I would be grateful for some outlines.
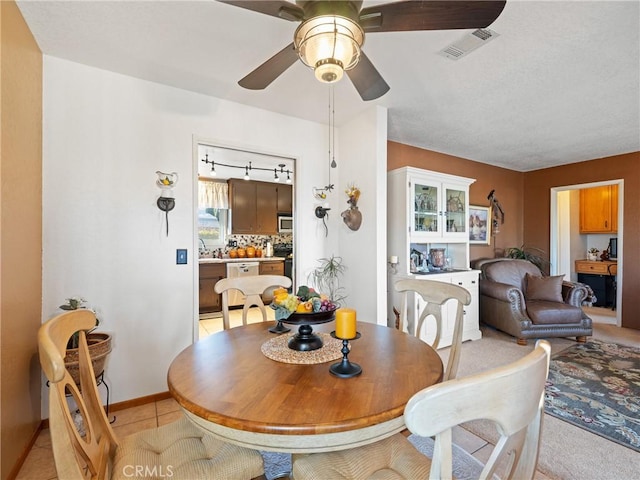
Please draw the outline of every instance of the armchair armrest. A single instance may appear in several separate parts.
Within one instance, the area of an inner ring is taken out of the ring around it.
[[[490,280],[484,279],[479,283],[479,294],[494,298],[498,300],[510,303],[518,307],[519,310],[525,310],[526,306],[524,296],[521,290],[511,285]]]
[[[581,307],[583,303],[591,304],[597,300],[593,291],[588,285],[576,282],[563,281],[562,288],[562,296],[564,300],[564,303],[574,306]]]

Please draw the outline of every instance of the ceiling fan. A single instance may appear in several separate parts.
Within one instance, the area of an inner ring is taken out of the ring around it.
[[[293,64],[298,58],[314,70],[316,78],[322,82],[331,83],[339,81],[345,71],[363,100],[373,100],[385,94],[390,88],[361,48],[364,43],[365,33],[405,31],[485,28],[497,18],[504,8],[506,1],[480,0],[451,0],[403,1],[369,6],[362,9],[362,0],[347,1],[331,0],[296,0],[295,4],[285,0],[218,0],[221,2],[290,21],[301,22],[294,34],[294,41],[269,59],[238,82],[244,88],[256,90],[264,89]]]

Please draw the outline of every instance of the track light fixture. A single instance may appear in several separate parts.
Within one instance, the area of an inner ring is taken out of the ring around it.
[[[254,170],[261,171],[265,171],[269,172],[273,170],[274,174],[274,181],[279,182],[280,180],[280,175],[284,175],[286,173],[286,183],[292,183],[292,178],[293,170],[288,169],[284,163],[278,164],[278,167],[274,168],[266,168],[253,166],[251,162],[244,166],[234,165],[213,161],[208,159],[208,152],[201,161],[211,165],[211,176],[217,176],[216,166],[221,167],[240,169],[244,169],[245,171],[244,180],[250,180],[250,172]]]

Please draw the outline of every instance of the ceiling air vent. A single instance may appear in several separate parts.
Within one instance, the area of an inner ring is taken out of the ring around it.
[[[456,60],[465,56],[498,36],[498,33],[489,29],[477,29],[444,48],[438,52],[441,55],[452,60]]]

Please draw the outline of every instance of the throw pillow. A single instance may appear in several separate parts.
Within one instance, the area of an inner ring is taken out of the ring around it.
[[[534,276],[526,273],[525,279],[526,283],[526,289],[524,293],[525,299],[530,300],[540,300],[556,302],[563,302],[562,295],[562,284],[564,275],[544,277]]]

